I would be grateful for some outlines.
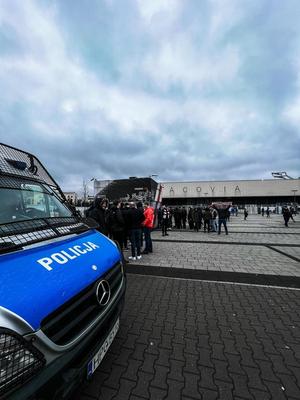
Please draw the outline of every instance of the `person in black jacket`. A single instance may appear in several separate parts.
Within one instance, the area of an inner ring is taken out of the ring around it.
[[[187,215],[187,211],[185,207],[183,207],[182,210],[181,217],[182,221],[181,224],[183,229],[186,229]]]
[[[121,206],[121,202],[119,201],[114,201],[112,207],[109,211],[108,220],[109,233],[110,233],[112,239],[117,242],[120,247],[121,251],[123,248],[123,237],[124,233],[125,225],[124,219],[120,208]]]
[[[228,206],[227,203],[213,203],[212,206],[217,210],[218,214],[218,234],[222,233],[221,232],[221,226],[223,223],[226,235],[228,235],[228,232],[226,220],[228,215],[229,207],[230,209],[230,203]]]
[[[168,229],[170,214],[169,210],[164,204],[161,209],[162,217],[161,228],[162,226],[162,236],[168,236],[167,229]]]
[[[92,208],[88,210],[87,217],[94,219],[98,224],[99,225],[97,229],[100,232],[107,236],[108,236],[108,229],[107,220],[108,214],[107,210],[108,206],[108,201],[105,197],[104,199],[99,198],[95,198]]]
[[[211,229],[213,232],[217,232],[218,227],[217,226],[217,216],[218,214],[215,208],[214,210],[212,207],[211,212],[212,216],[211,223]]]
[[[208,233],[210,232],[211,223],[212,215],[209,208],[207,207],[206,207],[203,214],[204,228],[204,232],[206,232],[206,228]]]
[[[126,250],[128,250],[128,244],[127,246],[129,234],[128,219],[129,210],[130,210],[128,202],[123,205],[123,207],[121,203],[121,210],[125,225],[124,227],[123,236],[123,248]]]
[[[283,207],[282,212],[286,228],[287,226],[288,228],[288,223],[291,216],[290,209],[289,211],[288,207]]]
[[[192,209],[193,213],[192,214],[193,219],[194,231],[199,231],[199,228],[201,231],[202,221],[203,216],[202,209],[199,207]]]
[[[193,213],[193,211],[192,207],[189,207],[188,216],[188,220],[189,228],[192,229],[194,228]]]
[[[130,202],[130,208],[128,212],[128,225],[131,244],[131,248],[132,256],[128,257],[131,260],[141,259],[141,243],[142,223],[145,218],[143,211],[144,210],[140,208],[136,208],[135,202]]]

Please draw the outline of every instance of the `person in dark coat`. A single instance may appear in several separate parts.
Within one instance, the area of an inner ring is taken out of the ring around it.
[[[293,215],[295,212],[293,208],[294,207],[289,207],[290,214],[290,218],[291,218],[294,223],[295,221],[293,217]]]
[[[87,216],[88,217],[93,219],[97,222],[99,226],[98,226],[97,230],[107,236],[108,236],[108,227],[107,223],[108,211],[107,212],[108,206],[108,201],[107,199],[95,198],[93,205],[89,210]]]
[[[185,207],[182,208],[181,219],[181,225],[183,229],[186,229],[187,215],[187,211]]]
[[[193,213],[193,211],[192,207],[189,207],[188,216],[188,220],[189,228],[192,229],[194,228]]]
[[[230,203],[228,206],[228,203],[213,203],[212,206],[217,210],[218,214],[218,234],[222,233],[221,232],[221,226],[223,223],[226,235],[228,235],[228,232],[226,220],[228,215],[228,211],[230,207]]]
[[[231,214],[229,209],[228,209],[226,214],[226,218],[229,223],[230,219]]]
[[[203,212],[204,228],[204,232],[206,232],[206,227],[209,234],[210,231],[212,215],[208,207],[206,207],[204,213]]]
[[[170,213],[166,206],[162,206],[161,210],[162,216],[161,227],[162,225],[162,236],[168,236],[167,230],[168,228],[170,216]]]
[[[144,210],[143,203],[141,201],[139,201],[136,203],[136,207],[139,211],[140,209],[144,214]],[[140,243],[141,249],[143,246],[143,240],[144,236],[143,231],[143,226],[141,229],[141,234]]]
[[[121,202],[119,201],[114,201],[113,204],[112,208],[109,210],[108,215],[108,224],[109,232],[111,236],[112,239],[117,242],[120,247],[121,251],[123,248],[123,239],[125,226],[125,222],[120,207],[121,209]]]
[[[161,228],[162,214],[161,209],[160,207],[157,211],[157,228],[159,229]]]
[[[176,207],[174,210],[174,218],[175,228],[177,229],[181,229],[181,208]]]
[[[180,206],[178,209],[178,229],[182,229],[182,209]]]
[[[248,216],[248,212],[246,208],[244,210],[244,220],[246,220]]]
[[[128,225],[130,237],[131,245],[131,249],[132,255],[128,258],[131,260],[141,259],[141,241],[142,227],[142,223],[145,218],[142,208],[137,208],[134,202],[130,202],[130,208],[128,214]]]
[[[202,216],[203,218],[202,209],[199,207],[195,208],[194,207],[193,213],[194,231],[199,231],[199,228],[201,231],[202,221]]]
[[[212,218],[211,221],[211,229],[213,232],[217,232],[217,216],[218,214],[216,210],[212,208],[211,211]]]
[[[130,204],[126,203],[122,206],[121,204],[121,210],[124,221],[123,241],[123,248],[126,250],[128,250],[128,242],[129,232],[128,221],[129,205]]]
[[[194,231],[199,231],[199,221],[198,214],[198,210],[196,207],[192,209],[192,213],[193,223]]]
[[[173,222],[174,210],[169,207],[167,207],[168,219],[168,224],[167,228],[171,230],[173,226]]]
[[[290,210],[286,207],[284,207],[282,211],[283,217],[284,218],[285,226],[288,227],[288,223],[291,216]]]

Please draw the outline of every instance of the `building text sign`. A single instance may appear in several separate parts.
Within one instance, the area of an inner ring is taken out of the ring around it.
[[[290,180],[279,180],[271,179],[269,180],[227,181],[195,182],[164,182],[163,184],[162,198],[192,198],[196,197],[200,198],[227,197],[234,198],[232,197],[271,196],[291,196],[293,192],[300,190],[300,179]]]

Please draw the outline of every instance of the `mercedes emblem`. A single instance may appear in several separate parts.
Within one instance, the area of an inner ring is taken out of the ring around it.
[[[96,291],[96,297],[98,302],[100,306],[104,306],[109,302],[111,294],[111,291],[109,283],[105,280],[101,280],[97,286]]]

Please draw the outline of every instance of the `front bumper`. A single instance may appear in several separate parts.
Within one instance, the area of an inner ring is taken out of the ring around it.
[[[27,383],[11,393],[9,393],[3,398],[14,400],[32,399],[41,400],[68,399],[76,387],[87,378],[87,364],[96,353],[103,343],[120,315],[124,305],[124,299],[126,283],[126,279],[124,277],[124,284],[116,300],[114,305],[106,315],[99,325],[96,327],[73,348],[65,353],[60,357],[45,367]]]

